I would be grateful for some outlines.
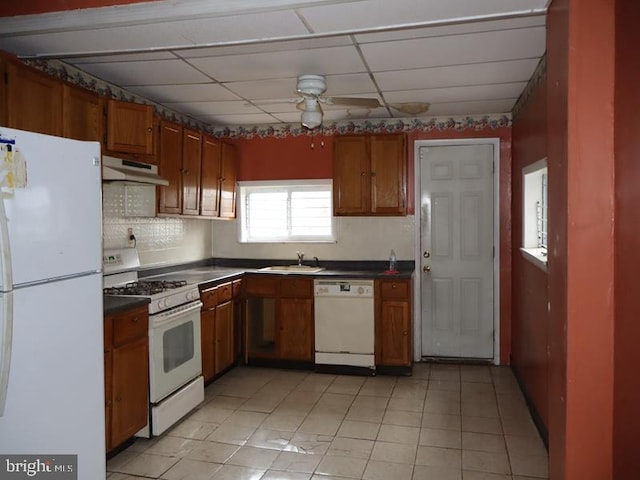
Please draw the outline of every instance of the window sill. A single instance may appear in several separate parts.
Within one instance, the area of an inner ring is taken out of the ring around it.
[[[547,250],[542,248],[520,248],[523,257],[532,263],[545,272],[547,272],[547,261],[548,259],[547,254]]]

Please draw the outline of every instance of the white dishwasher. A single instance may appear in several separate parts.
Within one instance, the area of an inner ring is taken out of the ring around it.
[[[374,314],[374,280],[343,279],[331,280],[315,279],[314,283],[315,343],[315,363],[318,370],[344,371],[344,373],[375,373],[374,342],[375,331]]]

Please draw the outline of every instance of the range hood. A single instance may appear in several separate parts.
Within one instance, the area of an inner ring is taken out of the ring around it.
[[[157,166],[149,164],[102,155],[102,167],[103,181],[122,181],[156,185],[169,186],[169,181],[159,176],[157,172]]]

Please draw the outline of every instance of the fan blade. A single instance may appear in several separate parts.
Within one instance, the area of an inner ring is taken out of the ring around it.
[[[364,108],[377,108],[381,106],[379,100],[374,98],[343,97],[326,97],[322,99],[326,104],[331,105],[337,105],[356,106]]]
[[[259,105],[282,104],[289,103],[293,104],[294,103],[298,103],[303,101],[303,97],[298,97],[294,98],[273,99],[255,100],[251,100],[246,103],[251,104],[258,106]]]

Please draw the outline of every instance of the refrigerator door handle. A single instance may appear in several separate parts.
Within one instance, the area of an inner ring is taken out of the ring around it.
[[[4,294],[3,310],[2,315],[1,331],[0,360],[0,417],[4,416],[10,371],[12,349],[13,319],[13,291]]]
[[[0,252],[1,258],[0,265],[2,281],[2,288],[8,292],[4,294],[1,329],[0,336],[0,417],[4,415],[10,370],[11,357],[13,333],[13,283],[11,259],[11,252],[9,239],[8,222],[4,202],[3,192],[0,187]]]

